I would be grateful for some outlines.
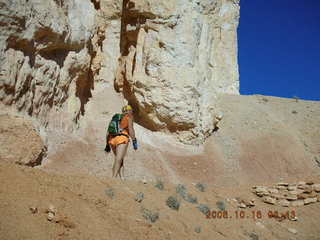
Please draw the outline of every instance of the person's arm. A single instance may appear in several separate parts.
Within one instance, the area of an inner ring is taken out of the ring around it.
[[[132,117],[128,117],[128,126],[129,134],[131,138],[131,139],[135,140],[136,139],[135,135],[135,131],[133,127],[133,119]]]
[[[137,150],[138,149],[138,145],[137,140],[135,136],[135,132],[133,126],[133,117],[129,117],[128,120],[128,124],[129,134],[132,140],[132,142],[134,150]]]

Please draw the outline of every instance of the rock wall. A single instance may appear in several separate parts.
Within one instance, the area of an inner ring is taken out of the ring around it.
[[[137,109],[136,118],[142,125],[152,130],[168,130],[175,133],[179,133],[179,137],[183,142],[196,144],[201,143],[210,135],[215,128],[215,115],[219,113],[219,109],[216,103],[217,96],[222,93],[239,94],[239,87],[237,57],[237,30],[239,15],[239,1],[226,0],[184,1],[183,0],[167,1],[158,0],[154,1],[146,0],[142,1],[130,0],[124,0],[120,44],[121,56],[115,85],[117,90],[123,92],[124,97]]]
[[[80,2],[73,0],[66,1],[56,0],[47,1],[33,0],[14,0],[12,1],[1,1],[0,22],[1,29],[0,46],[1,57],[0,62],[0,100],[7,105],[15,105],[19,111],[24,111],[39,118],[43,123],[47,123],[50,110],[55,107],[61,108],[64,103],[68,101],[70,119],[75,122],[84,111],[84,106],[90,97],[90,93],[93,86],[93,76],[91,68],[92,59],[95,54],[91,41],[95,28],[95,7],[89,0]]]
[[[172,1],[128,0],[121,1],[91,0],[75,1],[50,0],[46,1],[34,0],[14,0],[10,1],[0,0],[0,54],[0,102],[15,106],[19,110],[36,117],[45,125],[58,116],[62,122],[72,127],[79,126],[81,117],[85,112],[86,105],[92,96],[95,83],[100,82],[109,86],[113,85],[117,91],[122,93],[124,98],[135,107],[136,121],[150,130],[175,132],[181,141],[191,144],[201,144],[212,132],[215,127],[215,117],[219,112],[219,106],[215,103],[220,93],[238,94],[237,37],[236,31],[239,17],[239,0],[215,0],[195,1],[176,0]]]

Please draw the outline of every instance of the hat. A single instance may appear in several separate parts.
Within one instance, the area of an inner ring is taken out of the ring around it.
[[[132,107],[130,105],[126,105],[122,108],[122,112],[126,112],[132,110]]]

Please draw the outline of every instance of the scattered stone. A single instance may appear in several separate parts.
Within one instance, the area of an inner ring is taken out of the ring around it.
[[[312,203],[313,203],[317,202],[317,198],[316,197],[314,198],[307,198],[303,200],[305,205]]]
[[[145,177],[143,177],[142,182],[143,184],[147,184],[147,181]]]
[[[313,190],[311,186],[307,186],[303,188],[303,193],[311,193]]]
[[[320,202],[320,195],[317,196],[317,201]]]
[[[55,214],[57,211],[57,209],[51,204],[50,204],[47,210],[47,213],[51,212],[51,213]]]
[[[206,186],[205,185],[201,183],[198,183],[194,186],[201,192],[205,192],[206,188]]]
[[[298,221],[298,219],[295,215],[295,217],[289,217],[289,220],[292,221]]]
[[[296,185],[292,185],[294,186],[289,186],[286,188],[290,191],[296,191],[298,189]]]
[[[269,193],[274,194],[278,194],[279,192],[279,190],[274,188],[270,188],[269,190],[268,188]]]
[[[273,194],[272,197],[278,199],[276,200],[286,199],[286,197],[284,195],[280,194]]]
[[[113,199],[115,194],[114,195],[114,190],[111,188],[109,188],[105,190],[105,194],[112,199]]]
[[[316,184],[311,181],[305,182],[301,181],[297,183],[291,183],[281,182],[277,183],[275,187],[256,186],[252,187],[254,192],[257,196],[262,197],[262,201],[266,203],[272,204],[276,204],[283,207],[294,206],[294,207],[301,206],[319,201],[320,184]],[[240,205],[240,201],[238,199],[238,207],[244,208],[249,206],[247,202],[241,201],[241,203],[245,203]]]
[[[254,206],[255,206],[255,202],[254,204],[255,200],[256,199],[252,199],[250,200],[242,200],[241,202],[245,204],[247,208],[248,207],[250,208]]]
[[[141,192],[137,193],[137,194],[135,198],[135,201],[140,202],[138,203],[142,202],[143,198],[144,200],[144,193]]]
[[[195,227],[195,231],[196,233],[200,233],[201,232],[201,228],[202,227],[199,226]]]
[[[275,187],[279,190],[286,190],[288,188],[285,186],[279,185],[281,186],[277,186]]]
[[[297,230],[292,228],[288,228],[288,230],[290,233],[297,234],[299,232]]]
[[[142,208],[142,216],[147,220],[153,223],[157,221],[159,218],[159,213],[157,212],[152,212],[152,211],[145,208]]]
[[[269,194],[269,192],[267,188],[266,187],[258,186],[254,188],[254,192],[257,193],[255,194],[261,197],[264,196],[268,196]]]
[[[36,214],[38,211],[37,207],[30,207],[29,210],[30,210],[32,214]]]
[[[266,197],[263,198],[263,202],[268,203],[274,205],[276,203],[276,199],[275,199],[271,197],[266,196]]]
[[[309,197],[309,195],[310,194],[302,193],[297,195],[298,199],[302,199],[303,200]]]
[[[291,201],[296,200],[298,199],[297,195],[292,194],[288,194],[287,196],[286,194],[286,199]]]
[[[55,215],[54,213],[50,212],[48,212],[47,219],[48,221],[52,221],[54,219]]]
[[[320,192],[320,184],[314,184],[312,187],[312,189],[316,192]]]
[[[282,206],[283,207],[289,207],[290,203],[290,202],[284,199],[283,199],[279,201],[278,200],[278,205]]]
[[[180,206],[180,202],[178,201],[176,197],[171,196],[167,199],[166,204],[166,205],[170,208],[178,211]]]
[[[52,221],[54,219],[57,212],[57,210],[51,203],[48,208],[45,212],[47,213],[47,219],[48,221]]]
[[[246,208],[247,206],[243,203],[239,203],[238,206],[240,208]]]
[[[217,206],[219,210],[224,211],[225,211],[226,207],[226,205],[224,201],[217,201],[216,203],[216,207]]]
[[[304,204],[304,200],[295,200],[297,201],[292,201],[290,204],[291,206],[296,207],[303,206]]]
[[[277,183],[277,186],[284,186],[286,187],[290,184],[285,182],[284,182],[281,182]]]

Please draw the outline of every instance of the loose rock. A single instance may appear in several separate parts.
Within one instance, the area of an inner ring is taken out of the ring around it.
[[[290,233],[297,234],[299,232],[297,230],[292,228],[288,228],[288,230]]]
[[[307,198],[305,199],[304,200],[304,204],[307,205],[308,204],[317,202],[317,198]]]
[[[303,206],[304,204],[304,200],[295,200],[297,201],[293,201],[289,204],[294,207]]]
[[[263,200],[263,202],[268,203],[274,205],[276,203],[276,199],[275,199],[271,197],[264,197]]]
[[[38,211],[37,207],[30,207],[29,210],[30,210],[32,214],[36,214]]]
[[[290,202],[284,199],[283,199],[279,201],[278,204],[279,205],[284,207],[288,207],[290,204]]]

